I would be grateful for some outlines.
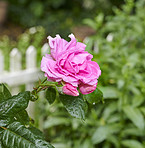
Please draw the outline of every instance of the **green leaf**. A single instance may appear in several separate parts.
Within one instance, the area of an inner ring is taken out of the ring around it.
[[[30,97],[30,92],[26,91],[27,92],[19,93],[19,94],[12,97],[11,98],[0,103],[0,116],[13,116],[17,113],[27,108]]]
[[[108,118],[113,117],[114,111],[115,113],[117,109],[116,105],[117,107],[117,103],[115,102],[108,104],[106,108],[104,109],[103,114],[102,116],[104,120],[108,120]]]
[[[54,147],[47,142],[40,138],[40,136],[36,135],[31,131],[19,122],[15,122],[11,124],[10,124],[4,131],[2,134],[2,143],[5,147],[10,148],[14,147],[19,148],[19,147],[26,148],[39,148],[43,147],[48,148],[52,148]]]
[[[135,126],[137,126],[140,130],[144,130],[144,126],[145,126],[144,122],[144,118],[140,110],[136,108],[134,108],[128,105],[128,106],[123,107],[123,110],[128,118],[133,122]]]
[[[3,130],[0,126],[0,138],[1,140],[1,136],[3,131]]]
[[[43,139],[44,139],[44,136],[42,132],[38,129],[32,126],[28,127],[28,128],[35,136],[36,134],[38,138]]]
[[[0,127],[4,127],[8,125],[9,124],[14,121],[13,117],[0,117]]]
[[[0,148],[4,148],[3,144],[2,143],[2,134],[3,130],[0,126]]]
[[[112,125],[108,125],[102,126],[98,128],[97,129],[94,133],[92,137],[92,140],[93,144],[97,144],[103,141],[108,138],[111,134],[118,133],[120,131],[122,126],[119,124],[110,124]]]
[[[48,87],[46,90],[46,98],[49,103],[50,104],[54,103],[55,99],[56,99],[56,93],[57,93],[55,88],[53,87]]]
[[[141,107],[140,109],[142,112],[145,117],[145,107]]]
[[[141,103],[142,105],[144,101],[144,97],[142,95],[138,95],[136,96],[135,96],[132,102],[133,106],[132,104],[133,107],[137,107],[141,105]]]
[[[94,148],[94,147],[90,139],[85,139],[82,144],[82,145],[79,146],[82,148]]]
[[[14,116],[15,118],[15,119],[23,124],[28,124],[30,120],[29,121],[29,117],[28,114],[26,110],[23,110],[19,112]]]
[[[116,88],[112,87],[101,87],[101,91],[102,89],[104,99],[116,99],[118,97],[118,93]]]
[[[89,94],[85,95],[84,96],[84,97],[87,101],[88,102],[91,104],[101,102],[99,101],[103,101],[103,94],[97,87],[96,90],[93,92]]]
[[[120,148],[120,143],[118,142],[119,138],[117,137],[115,136],[117,135],[111,135],[107,137],[107,141],[108,141],[113,144],[115,148]]]
[[[22,123],[23,124],[28,124],[29,122],[29,117],[26,111],[24,110],[23,110],[18,113],[12,115],[8,117],[0,117],[0,126],[4,127],[15,121],[18,121]]]
[[[96,23],[92,20],[87,18],[83,20],[83,23],[86,24],[95,30],[96,30]]]
[[[87,104],[82,97],[82,96],[83,95],[79,96],[74,97],[76,96],[62,95],[61,93],[60,98],[60,99],[64,106],[71,116],[82,119],[85,119],[85,113],[87,109],[88,105],[87,107]]]
[[[1,141],[0,139],[0,148],[4,148]]]
[[[121,134],[121,135],[125,137],[128,136],[144,136],[144,131],[141,130],[135,127],[136,128],[130,128],[128,127],[122,131]]]
[[[7,88],[4,84],[0,84],[0,102],[1,102],[11,97],[11,94]]]
[[[121,142],[123,146],[130,148],[144,148],[141,143],[135,140],[124,140]]]

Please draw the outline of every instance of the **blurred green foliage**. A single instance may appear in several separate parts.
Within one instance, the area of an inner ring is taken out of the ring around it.
[[[66,37],[70,31],[70,28],[75,24],[80,24],[82,20],[83,19],[87,17],[92,18],[97,14],[100,12],[104,12],[106,15],[111,14],[112,10],[111,8],[115,5],[119,6],[119,5],[123,3],[123,1],[121,0],[92,0],[75,0],[71,1],[65,0],[48,0],[44,1],[38,0],[9,0],[9,20],[18,24],[20,24],[24,26],[25,27],[30,27],[40,25],[46,28],[46,30],[49,34],[54,35],[58,33],[62,35],[62,37]]]
[[[100,65],[102,72],[101,78],[99,80],[99,86],[104,94],[104,104],[96,104],[93,109],[88,108],[90,111],[87,116],[85,121],[81,121],[70,117],[58,102],[54,105],[48,106],[50,105],[45,106],[46,103],[41,100],[38,104],[36,112],[42,116],[41,118],[45,122],[40,124],[44,130],[48,141],[49,140],[58,148],[145,148],[145,85],[145,34],[144,36],[145,28],[145,20],[144,16],[145,12],[145,2],[142,0],[137,1],[136,3],[132,0],[126,0],[126,3],[121,10],[116,8],[114,10],[115,16],[107,16],[104,21],[102,13],[92,20],[85,20],[85,24],[88,21],[88,25],[96,29],[97,33],[89,39],[92,44],[88,44],[87,50],[93,46],[95,41],[99,49],[99,53],[94,55],[94,60]]]

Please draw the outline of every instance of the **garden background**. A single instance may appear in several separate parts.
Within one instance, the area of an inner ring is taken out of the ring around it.
[[[57,101],[52,105],[48,105],[43,97],[35,104],[35,126],[40,128],[45,134],[46,140],[50,141],[57,148],[145,148],[145,92],[145,47],[145,4],[144,0],[124,0],[76,0],[72,1],[62,0],[46,0],[48,1],[34,0],[29,1],[27,0],[10,0],[8,1],[0,1],[0,48],[5,56],[5,69],[8,70],[10,66],[9,61],[9,53],[15,47],[19,49],[23,56],[26,54],[26,49],[32,44],[37,50],[37,66],[40,67],[41,57],[41,48],[43,44],[47,42],[46,37],[49,35],[54,36],[58,34],[68,40],[68,34],[72,32],[78,39],[87,43],[87,50],[93,54],[94,58],[93,60],[99,64],[102,71],[102,75],[99,79],[98,87],[104,92],[104,103],[101,102],[90,107],[85,121],[84,121],[70,117],[69,115],[62,106],[62,104]],[[21,90],[25,90],[25,86],[21,86]],[[25,68],[25,64],[23,64],[21,68]]]

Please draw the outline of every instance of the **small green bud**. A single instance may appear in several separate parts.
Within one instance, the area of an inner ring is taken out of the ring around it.
[[[34,102],[35,101],[38,99],[38,95],[36,93],[35,95],[31,93],[30,100]]]

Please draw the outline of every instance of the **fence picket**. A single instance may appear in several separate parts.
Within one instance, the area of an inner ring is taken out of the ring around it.
[[[17,50],[19,49],[15,48],[11,51],[10,56],[10,70],[11,72],[15,72],[21,70],[21,53]]]
[[[89,37],[85,37],[83,41],[84,44],[89,44],[87,43],[91,40],[90,39]]]
[[[98,54],[99,53],[99,49],[97,41],[95,41],[94,44],[94,53]]]
[[[26,68],[28,71],[32,71],[36,69],[36,63],[37,65],[36,60],[36,54],[37,56],[36,50],[34,46],[29,46],[26,52]],[[34,107],[34,102],[29,102],[29,104],[27,110],[29,115],[33,118],[34,118],[34,111],[35,105]],[[33,89],[34,85],[33,83],[30,83],[26,84],[26,90],[30,90],[31,91]]]
[[[31,45],[32,46],[29,46],[26,52],[26,69],[36,68],[36,51],[35,47]]]
[[[1,50],[0,51],[0,74],[2,74],[4,70],[4,57]]]
[[[111,33],[109,33],[106,38],[106,39],[108,42],[112,42],[113,38],[113,34]]]
[[[12,72],[16,72],[20,71],[22,66],[21,63],[21,57],[22,57],[20,52],[19,52],[17,48],[15,48],[11,51],[10,56],[10,71]],[[19,91],[19,86],[16,86],[12,88],[12,94],[17,94]]]
[[[46,54],[50,53],[50,48],[48,43],[46,43],[42,46],[41,55],[44,56]]]

